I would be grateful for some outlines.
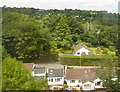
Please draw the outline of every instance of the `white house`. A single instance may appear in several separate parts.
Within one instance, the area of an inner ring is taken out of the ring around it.
[[[97,77],[94,71],[90,68],[81,68],[77,69],[67,69],[66,72],[66,81],[68,86],[73,88],[77,90],[80,90],[82,87],[82,90],[86,91],[91,90],[95,90],[95,88],[102,88],[102,84],[101,80]]]
[[[74,47],[73,54],[77,56],[86,55],[91,55],[90,50],[88,50],[87,46],[81,43],[78,44]]]
[[[38,65],[34,65],[32,73],[33,77],[39,78],[42,79],[46,79],[46,77],[47,71],[45,67],[42,67]]]
[[[63,88],[64,84],[64,70],[62,69],[48,69],[47,80],[48,78],[48,85],[52,88],[56,87]]]

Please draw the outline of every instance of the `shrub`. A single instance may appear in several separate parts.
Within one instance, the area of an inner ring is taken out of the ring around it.
[[[103,49],[102,53],[105,54],[106,54],[110,51],[109,50],[108,48],[103,48]]]
[[[96,54],[101,54],[101,49],[102,48],[98,47],[97,48],[95,51]]]
[[[67,54],[72,54],[74,52],[71,50],[62,50],[62,53]]]
[[[54,90],[59,90],[59,87],[54,87]]]
[[[105,48],[103,46],[99,46],[101,49],[102,50]]]
[[[67,67],[67,69],[73,69],[73,67]]]
[[[114,57],[115,56],[115,52],[109,52],[106,54]]]
[[[115,46],[109,46],[109,50],[114,52],[115,50]]]

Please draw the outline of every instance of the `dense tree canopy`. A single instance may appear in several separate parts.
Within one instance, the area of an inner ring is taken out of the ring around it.
[[[21,61],[17,61],[17,60],[10,57],[6,57],[3,62],[2,67],[2,90],[45,90],[43,89],[47,87],[47,82],[46,80],[38,79],[34,79],[32,78],[30,72],[26,69],[27,68],[23,66]]]
[[[56,10],[45,10],[41,9],[25,8],[11,8],[3,6],[3,44],[8,53],[10,53],[12,57],[16,57],[18,59],[26,60],[26,59],[30,60],[39,59],[42,54],[43,56],[47,53],[51,53],[51,50],[56,49],[62,48],[63,49],[72,49],[72,47],[76,44],[80,42],[82,42],[86,44],[91,47],[95,47],[102,46],[108,48],[110,47],[108,46],[117,46],[117,38],[118,40],[117,28],[118,24],[117,23],[117,17],[118,15],[114,13],[109,13],[106,11],[91,11],[79,10],[75,9],[75,10],[70,9],[60,10],[54,9]]]
[[[3,44],[8,51],[11,55],[13,57],[17,57],[19,59],[30,59],[39,58],[39,56],[45,54],[45,52],[48,52],[49,54],[51,47],[51,37],[48,29],[40,20],[36,20],[34,17],[30,17],[27,15],[22,14],[14,12],[8,12],[4,14],[3,19]]]

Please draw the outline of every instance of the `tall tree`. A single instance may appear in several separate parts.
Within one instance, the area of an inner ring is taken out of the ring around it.
[[[2,66],[2,90],[45,90],[43,89],[47,87],[47,81],[43,79],[44,80],[38,79],[40,80],[34,79],[32,78],[30,72],[26,69],[27,68],[23,66],[21,61],[17,61],[17,60],[10,57],[8,57],[4,59]]]
[[[18,59],[27,60],[27,59],[32,61],[33,60],[40,57],[41,55],[45,55],[46,52],[49,53],[51,48],[51,37],[48,28],[46,27],[45,26],[42,21],[39,21],[34,18],[35,17],[30,17],[27,15],[22,14],[14,12],[6,12],[5,16],[4,14],[3,17],[3,44],[9,53],[10,53],[12,57],[16,57]]]

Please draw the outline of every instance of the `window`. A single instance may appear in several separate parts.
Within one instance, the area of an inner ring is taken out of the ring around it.
[[[51,79],[51,82],[53,82],[53,79]]]
[[[80,83],[81,81],[82,80],[77,81]]]
[[[81,53],[78,52],[77,54],[79,55]]]
[[[54,80],[57,82],[60,82],[60,78],[58,78]]]
[[[49,80],[50,82],[50,79]]]
[[[40,79],[44,79],[44,76],[40,76]]]
[[[91,84],[85,84],[84,87],[86,89],[90,89],[91,88]]]
[[[89,51],[88,54],[88,55],[92,55]]]
[[[96,86],[100,86],[101,83],[100,82],[96,82],[95,84]]]
[[[70,80],[70,83],[75,83],[75,80]]]
[[[86,55],[86,53],[84,52],[82,52],[81,55]]]

